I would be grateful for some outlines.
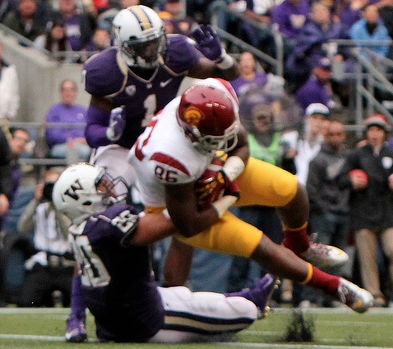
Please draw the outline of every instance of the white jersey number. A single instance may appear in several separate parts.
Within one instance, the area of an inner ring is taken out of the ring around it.
[[[87,236],[83,235],[75,236],[77,235],[72,235],[71,241],[72,247],[74,251],[75,257],[81,269],[82,273],[82,284],[86,286],[95,287],[100,287],[105,286],[109,284],[111,278],[105,266],[101,260],[94,251],[93,251]]]

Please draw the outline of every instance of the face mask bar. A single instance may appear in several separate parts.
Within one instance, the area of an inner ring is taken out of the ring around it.
[[[160,56],[164,54],[166,47],[166,36],[164,31],[161,31],[159,34],[153,35],[147,38],[136,40],[131,40],[123,42],[121,49],[124,54],[133,62],[132,65],[134,66],[138,66],[147,68],[156,66],[158,64]]]

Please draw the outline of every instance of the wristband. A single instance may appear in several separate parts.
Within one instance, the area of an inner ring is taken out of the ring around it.
[[[222,70],[226,70],[230,68],[234,65],[234,61],[232,57],[226,53],[225,49],[223,52],[223,54],[216,62],[217,67]]]
[[[226,175],[229,179],[231,181],[235,180],[243,171],[245,167],[245,165],[242,159],[238,156],[230,156],[226,161],[222,169]]]
[[[219,218],[221,218],[228,208],[234,204],[238,199],[238,197],[230,195],[226,195],[211,204],[218,214]]]

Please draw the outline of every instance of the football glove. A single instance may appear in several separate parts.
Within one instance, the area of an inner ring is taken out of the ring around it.
[[[124,130],[126,122],[125,120],[124,111],[124,106],[121,106],[116,108],[112,110],[110,116],[109,125],[106,131],[106,135],[109,140],[111,141],[115,141],[119,140]]]
[[[196,47],[204,56],[210,60],[214,61],[222,59],[226,52],[222,49],[220,41],[214,29],[209,25],[199,25],[191,34],[191,35],[197,43]]]

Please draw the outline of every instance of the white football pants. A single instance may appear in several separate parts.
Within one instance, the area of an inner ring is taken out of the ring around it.
[[[248,327],[258,318],[258,310],[254,303],[242,297],[226,297],[222,294],[209,292],[191,292],[187,287],[179,286],[180,287],[158,288],[163,301],[165,312],[165,322],[163,328],[153,337],[148,341],[156,343],[179,343],[201,341],[212,341],[222,339],[223,334],[232,334]]]

